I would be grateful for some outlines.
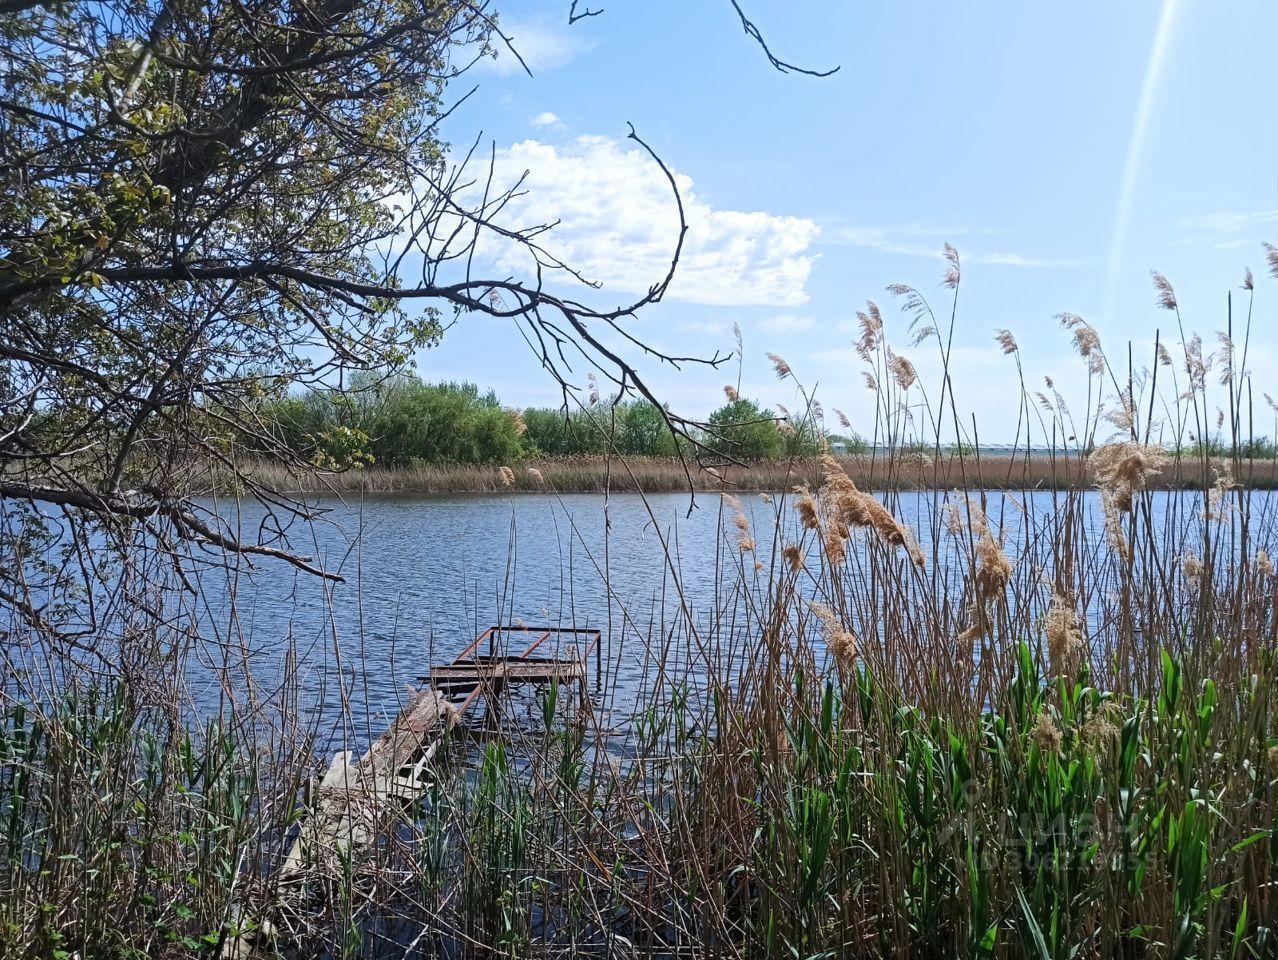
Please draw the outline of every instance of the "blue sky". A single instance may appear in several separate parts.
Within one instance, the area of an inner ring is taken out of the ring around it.
[[[1224,325],[1225,296],[1250,266],[1257,278],[1253,365],[1257,393],[1278,394],[1277,284],[1266,271],[1260,241],[1278,242],[1278,5],[1269,0],[1126,0],[1122,2],[857,4],[827,0],[743,2],[779,56],[805,65],[842,67],[829,79],[779,75],[742,33],[728,0],[600,0],[606,13],[568,26],[566,0],[505,4],[504,26],[534,70],[531,79],[503,56],[471,75],[481,86],[444,131],[455,146],[480,135],[497,150],[499,180],[530,170],[529,193],[506,212],[513,220],[562,219],[546,244],[605,285],[590,301],[612,306],[657,279],[672,239],[673,208],[656,172],[624,139],[630,121],[679,177],[691,225],[686,265],[666,301],[633,323],[632,332],[681,355],[731,349],[734,321],[745,336],[743,390],[770,403],[793,404],[793,388],[774,379],[765,352],[780,353],[828,407],[842,407],[864,431],[874,408],[852,349],[856,310],[874,298],[889,319],[889,338],[935,383],[934,346],[908,347],[907,321],[883,290],[892,281],[915,284],[948,309],[948,293],[939,288],[942,243],[952,242],[964,260],[955,340],[956,391],[960,407],[977,414],[985,440],[1011,439],[1017,372],[991,339],[999,327],[1015,332],[1030,381],[1051,375],[1068,391],[1084,389],[1085,377],[1053,315],[1069,310],[1093,322],[1112,355],[1148,357],[1156,328],[1174,340],[1174,317],[1156,308],[1148,271],[1158,268],[1174,283],[1187,325],[1209,337]],[[514,405],[557,403],[557,391],[512,328],[489,318],[463,317],[439,346],[417,358],[424,377],[472,379]],[[670,403],[691,416],[709,412],[737,372],[646,365],[648,379]],[[490,270],[517,273],[521,265],[494,249]]]

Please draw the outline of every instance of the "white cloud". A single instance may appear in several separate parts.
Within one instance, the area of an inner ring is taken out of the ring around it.
[[[1078,266],[1081,261],[1068,259],[1035,257],[1009,252],[979,253],[969,255],[961,254],[963,259],[967,262],[980,264],[1027,267],[1053,267]]]
[[[835,242],[857,247],[867,248],[887,253],[926,257],[936,257],[940,255],[939,242],[926,244],[910,239],[898,232],[892,232],[884,228],[860,227],[848,227],[838,230],[835,236]]]
[[[814,322],[810,317],[796,314],[781,314],[760,321],[759,326],[764,330],[768,332],[781,335],[794,334],[811,328]]]
[[[513,185],[526,170],[528,175],[519,194],[500,213],[501,226],[515,228],[555,222],[557,226],[537,239],[547,250],[611,293],[642,294],[665,276],[678,238],[678,210],[670,185],[658,165],[638,147],[614,138],[581,137],[562,147],[527,139],[497,153],[494,184]],[[799,306],[808,300],[806,285],[817,255],[809,250],[820,230],[812,220],[763,212],[718,209],[697,195],[691,178],[676,173],[688,228],[675,280],[667,297],[702,304],[731,305]],[[488,241],[481,253],[513,273],[527,273],[529,255],[517,245]]]
[[[1205,245],[1221,249],[1228,249],[1251,246],[1272,231],[1272,224],[1278,223],[1278,209],[1244,212],[1218,212],[1181,219],[1178,224],[1189,233],[1176,242],[1183,245]]]
[[[539,127],[553,127],[561,125],[561,121],[558,115],[550,111],[544,111],[536,116],[530,121],[531,125]]]
[[[966,227],[950,228],[910,225],[901,227],[842,227],[833,234],[833,242],[874,250],[884,253],[941,260],[944,242],[962,236],[976,234],[986,235],[1001,231],[975,230]],[[1025,267],[1058,267],[1079,265],[1076,260],[1035,257],[1012,252],[959,249],[962,263]]]
[[[1278,209],[1248,212],[1219,212],[1184,218],[1180,221],[1180,225],[1189,229],[1222,232],[1234,232],[1265,224],[1278,222]]]
[[[581,31],[573,32],[565,26],[536,20],[518,20],[503,17],[500,29],[510,38],[510,48],[498,37],[494,37],[495,58],[484,57],[476,65],[475,69],[503,76],[524,73],[524,63],[534,75],[562,67],[581,53],[588,51],[593,46]],[[511,52],[511,46],[518,55]]]

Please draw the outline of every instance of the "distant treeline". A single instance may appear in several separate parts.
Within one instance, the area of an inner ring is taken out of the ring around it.
[[[505,464],[528,459],[593,457],[612,452],[632,457],[665,458],[691,453],[689,441],[672,435],[659,408],[646,400],[593,404],[573,410],[533,407],[520,410],[503,405],[494,391],[481,392],[475,384],[464,382],[427,383],[412,375],[359,380],[346,389],[268,396],[258,403],[256,435],[246,438],[247,447],[265,454],[282,446],[325,467],[359,463],[391,467]],[[793,419],[744,397],[729,400],[707,417],[707,429],[698,432],[698,441],[728,457],[745,462],[762,463],[819,457],[829,443],[833,452],[850,455],[873,451],[861,437],[825,434],[815,418]],[[1272,440],[1262,437],[1234,447],[1218,441],[1168,449],[1180,457],[1274,459],[1276,452]],[[899,447],[897,453],[932,454],[932,444]],[[975,455],[975,449],[946,444],[943,452]]]
[[[266,452],[267,446],[280,444],[321,464],[372,463],[391,467],[442,464],[494,464],[532,458],[593,456],[610,451],[636,457],[674,457],[691,444],[672,435],[659,408],[646,400],[592,404],[583,409],[543,408],[514,409],[503,405],[494,391],[481,392],[475,384],[462,382],[426,383],[416,377],[400,376],[383,380],[356,382],[354,388],[269,397],[260,402],[258,436],[249,438],[248,445]],[[738,397],[712,412],[697,439],[714,449],[742,461],[771,461],[818,456],[827,437],[813,420],[792,423],[754,401]],[[856,448],[858,441],[836,438]]]

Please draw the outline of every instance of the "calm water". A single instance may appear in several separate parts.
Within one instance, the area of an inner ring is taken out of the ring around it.
[[[188,672],[197,704],[213,705],[228,690],[241,697],[253,681],[268,693],[291,654],[297,656],[300,706],[319,718],[322,728],[338,729],[341,716],[368,717],[361,739],[396,711],[406,689],[435,663],[448,661],[484,629],[499,622],[600,628],[604,633],[604,673],[615,681],[616,709],[623,715],[640,691],[653,688],[646,638],[675,621],[681,601],[698,625],[711,621],[715,603],[733,602],[731,592],[716,589],[717,582],[736,583],[739,562],[730,509],[722,512],[718,496],[700,493],[692,513],[688,494],[626,495],[383,497],[325,504],[321,522],[295,525],[288,531],[290,546],[345,577],[346,583],[326,584],[279,561],[240,562],[230,574],[213,565],[197,577],[198,595],[185,601],[204,635],[222,642],[201,645]],[[1031,531],[1050,521],[1060,494],[1015,495],[1025,514],[1001,494],[990,494],[988,510],[1015,544],[1028,522]],[[894,509],[928,544],[941,499],[925,492],[903,494]],[[754,557],[769,564],[777,509],[755,494],[741,497],[758,544]],[[237,519],[242,537],[252,539],[273,526],[260,505],[220,506]],[[1174,504],[1191,513],[1200,508],[1193,499],[1154,495],[1156,522]],[[1278,505],[1278,494],[1255,493],[1254,512],[1270,512]],[[686,632],[669,637],[674,661],[687,654]],[[784,540],[794,540],[796,520],[788,508],[782,513]],[[1099,532],[1101,521],[1095,496],[1085,497],[1090,520]],[[670,572],[676,568],[682,600]]]
[[[679,603],[670,572],[676,568],[687,605],[697,618],[708,616],[717,591],[719,497],[700,494],[691,513],[688,494],[638,495],[561,495],[380,497],[349,503],[326,503],[323,521],[290,530],[290,544],[348,580],[343,584],[325,584],[280,562],[255,562],[252,570],[242,566],[230,580],[219,572],[206,573],[199,584],[207,607],[200,613],[203,632],[236,641],[205,655],[204,668],[223,668],[246,656],[255,677],[265,681],[277,674],[287,647],[298,650],[303,697],[330,722],[344,711],[381,717],[394,712],[405,690],[435,663],[449,661],[482,631],[497,623],[600,628],[605,634],[600,659],[623,695],[645,682],[647,661],[642,640],[653,625],[671,621]],[[245,503],[239,509],[242,529],[255,534],[265,518],[260,506]],[[773,509],[756,497],[745,497],[746,508],[770,528],[774,523]],[[207,669],[205,698],[219,692],[218,670]],[[238,622],[229,618],[233,593]],[[205,669],[191,673],[197,685]]]

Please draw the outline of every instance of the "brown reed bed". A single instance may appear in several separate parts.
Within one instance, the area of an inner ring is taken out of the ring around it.
[[[446,465],[388,468],[373,466],[333,473],[300,472],[267,462],[249,464],[244,471],[267,487],[288,494],[485,494],[511,492],[601,493],[607,491],[655,493],[696,491],[776,492],[798,485],[818,486],[822,479],[820,459],[718,466],[708,470],[670,458],[630,458],[585,457],[531,461],[504,466]],[[838,457],[843,470],[858,486],[874,490],[923,490],[965,487],[987,490],[1080,490],[1095,486],[1084,455],[1072,451],[969,455],[912,451]],[[1211,464],[1227,463],[1245,489],[1278,490],[1278,459],[1211,457]],[[1195,489],[1203,486],[1202,458],[1187,456],[1174,457],[1154,481],[1155,489]],[[214,482],[223,491],[234,488],[223,480]]]

